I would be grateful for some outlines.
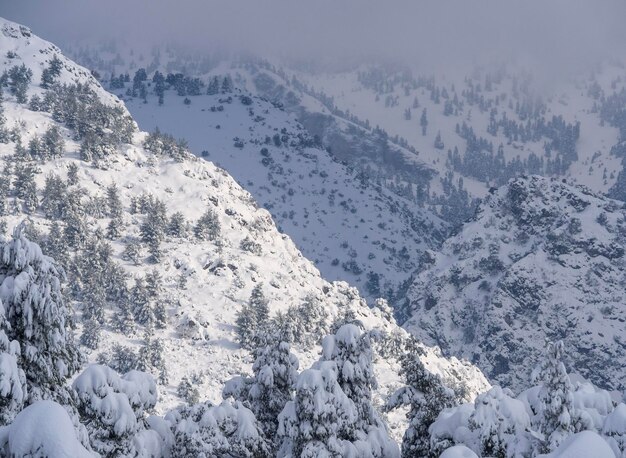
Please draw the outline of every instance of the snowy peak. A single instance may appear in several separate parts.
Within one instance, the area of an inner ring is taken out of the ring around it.
[[[113,106],[124,106],[114,95],[105,90],[98,82],[91,72],[65,57],[57,46],[34,35],[29,28],[0,18],[0,30],[3,36],[0,46],[2,66],[6,69],[14,66],[23,64],[32,71],[32,81],[38,83],[41,79],[43,73],[55,56],[60,60],[59,75],[54,79],[54,83],[67,84],[74,84],[79,83],[87,85],[91,89],[96,91],[101,102]]]
[[[472,220],[465,224],[457,234],[445,242],[442,251],[430,257],[431,266],[419,273],[408,291],[405,305],[413,316],[404,326],[428,343],[441,345],[445,352],[469,358],[499,383],[515,387],[527,377],[543,347],[544,339],[564,340],[568,355],[566,361],[571,368],[601,386],[620,390],[624,374],[623,363],[625,356],[622,331],[626,315],[623,305],[626,299],[623,286],[626,276],[624,254],[626,246],[626,212],[623,203],[594,194],[586,188],[536,176],[529,176],[513,180],[487,197]]]

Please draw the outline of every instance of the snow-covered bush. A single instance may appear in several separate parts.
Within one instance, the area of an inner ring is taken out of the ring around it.
[[[271,457],[270,447],[253,413],[239,402],[232,403],[224,401],[217,407],[208,402],[198,404],[188,407],[181,407],[168,413],[166,419],[173,435],[171,451],[171,456],[179,458],[202,458],[236,456],[244,458]]]
[[[98,455],[87,450],[78,439],[73,423],[64,407],[54,401],[37,401],[19,413],[11,425],[0,427],[0,455],[8,457],[38,457],[71,458],[93,458]]]
[[[87,426],[92,447],[100,453],[106,456],[133,456],[138,451],[136,441],[139,434],[145,431],[144,414],[155,406],[157,399],[157,391],[155,382],[151,375],[137,371],[131,371],[120,377],[116,372],[107,366],[99,365],[91,365],[84,370],[72,384],[78,396],[79,402],[78,407],[82,420]]]

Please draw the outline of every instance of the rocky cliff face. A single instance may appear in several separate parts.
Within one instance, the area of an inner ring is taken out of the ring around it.
[[[564,340],[568,354],[567,365],[600,386],[611,389],[623,389],[626,351],[623,329],[626,317],[625,298],[626,270],[624,254],[626,245],[626,213],[623,203],[594,194],[586,188],[535,176],[513,179],[500,189],[492,191],[471,220],[446,242],[440,253],[430,253],[427,259],[431,265],[417,274],[409,289],[403,305],[411,316],[404,327],[429,343],[441,345],[445,353],[466,357],[476,364],[498,383],[514,387],[527,378],[543,348],[545,339]]]

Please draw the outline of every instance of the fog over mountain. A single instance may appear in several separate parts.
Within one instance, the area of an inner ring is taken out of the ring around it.
[[[626,35],[623,20],[626,15],[626,4],[619,0],[537,0],[519,1],[483,0],[479,2],[456,0],[430,1],[393,0],[383,2],[372,0],[267,1],[167,0],[102,1],[92,0],[2,0],[0,10],[5,16],[37,28],[43,36],[60,44],[125,39],[134,43],[157,44],[172,42],[197,48],[255,53],[266,58],[271,56],[336,65],[374,58],[408,65],[423,71],[449,71],[474,65],[512,59],[520,61],[545,77],[562,77],[589,67],[601,60],[625,54]]]

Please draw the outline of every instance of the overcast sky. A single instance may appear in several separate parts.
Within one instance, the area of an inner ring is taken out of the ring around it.
[[[626,0],[285,0],[0,0],[0,16],[31,26],[35,33],[60,44],[89,42],[120,37],[148,44],[170,41],[208,49],[225,48],[236,51],[247,51],[270,57],[283,57],[326,62],[376,58],[396,60],[414,67],[453,71],[476,62],[481,63],[512,57],[532,66],[537,72],[553,75],[563,75],[585,69],[599,60],[614,57],[622,58],[626,52]]]

